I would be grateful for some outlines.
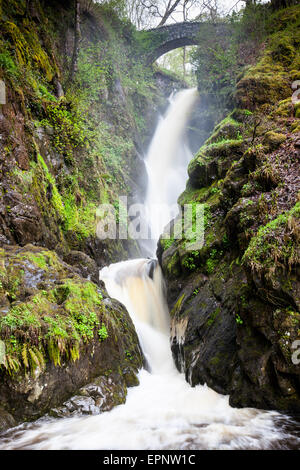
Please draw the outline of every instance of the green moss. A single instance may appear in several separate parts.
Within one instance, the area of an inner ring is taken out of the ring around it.
[[[235,153],[235,151],[240,149],[243,143],[242,138],[236,139],[227,139],[223,138],[223,139],[217,142],[206,145],[206,144],[201,148],[199,153],[206,156],[213,157],[218,156],[216,157],[222,158],[227,157]]]
[[[208,259],[207,258],[205,267],[207,274],[212,274],[219,263],[219,261],[223,254],[223,251],[215,249],[212,249],[210,252]]]
[[[259,273],[264,272],[268,277],[272,277],[280,270],[288,271],[299,262],[299,255],[297,247],[299,242],[297,232],[297,220],[300,215],[300,204],[299,202],[291,209],[281,214],[273,220],[265,225],[260,227],[256,235],[250,241],[249,245],[241,261],[246,264]]]
[[[168,277],[171,278],[175,278],[179,276],[180,276],[181,272],[180,261],[178,252],[177,251],[169,257],[167,257],[163,260],[163,264],[164,272],[167,273]]]
[[[28,299],[11,306],[8,312],[1,315],[0,320],[0,336],[7,346],[7,356],[5,367],[11,373],[29,369],[30,363],[28,354],[34,358],[34,354],[41,359],[36,363],[51,361],[56,365],[61,365],[61,360],[74,360],[78,359],[82,345],[97,337],[100,342],[108,338],[107,328],[103,320],[104,310],[102,303],[102,295],[95,284],[75,278],[62,280],[61,284],[57,287],[39,291]],[[27,258],[43,269],[47,268],[46,252],[39,255],[29,253]],[[20,259],[26,258],[23,253]]]
[[[199,151],[189,164],[188,168],[188,172],[191,184],[195,187],[202,188],[200,187],[205,187],[214,182],[216,178],[221,179],[225,176],[227,171],[234,160],[239,160],[243,153],[245,145],[243,139],[223,139],[222,141],[202,146]]]
[[[175,304],[173,308],[170,313],[170,315],[171,317],[176,316],[179,312],[181,308],[181,306],[184,300],[185,296],[185,294],[182,294],[178,299]]]
[[[194,271],[197,269],[198,263],[199,252],[197,251],[187,251],[183,257],[181,261],[182,266],[188,271]]]
[[[163,239],[163,237],[160,241],[160,243],[164,251],[165,251],[169,248],[171,247],[175,240],[173,238],[167,239]]]
[[[98,331],[98,335],[101,341],[106,339],[108,338],[108,334],[107,329],[104,323],[102,323],[101,327]]]
[[[266,133],[264,139],[265,143],[269,145],[272,149],[274,149],[280,146],[287,138],[288,137],[284,134],[272,131],[270,131]]]
[[[274,62],[277,62],[286,66],[291,65],[294,60],[296,56],[296,50],[295,45],[299,45],[300,41],[300,37],[299,32],[294,32],[293,37],[291,37],[291,33],[289,30],[285,32],[280,32],[273,35],[271,41],[270,49],[270,53]]]
[[[220,314],[221,310],[221,308],[219,307],[211,314],[210,314],[209,318],[206,323],[207,326],[211,326],[217,319]]]
[[[19,74],[19,70],[10,52],[8,51],[4,51],[0,53],[0,66],[4,73],[9,77],[17,78]]]
[[[74,194],[69,194],[67,198],[65,198],[64,205],[64,218],[65,222],[64,226],[64,230],[67,231],[75,232],[78,239],[82,239],[95,235],[96,231],[96,214],[97,206],[95,203],[91,202],[77,206]]]
[[[234,119],[230,116],[228,116],[215,127],[213,132],[205,144],[208,145],[215,143],[220,143],[225,142],[231,139],[232,140],[238,139],[239,141],[242,137],[241,132],[242,128],[241,124]]]
[[[291,94],[290,89],[290,83],[299,77],[294,72],[299,70],[300,52],[299,11],[299,7],[294,7],[280,10],[283,15],[290,16],[290,20],[280,27],[281,19],[275,15],[271,15],[269,22],[273,24],[272,34],[269,34],[266,46],[259,61],[248,69],[240,81],[237,86],[237,100],[240,107],[252,110],[265,104],[272,104],[278,106],[277,102],[290,98]],[[281,104],[280,109],[277,109],[277,115],[282,115],[286,116],[289,110],[285,104]]]
[[[37,158],[40,165],[44,172],[46,181],[50,184],[51,184],[52,192],[51,204],[52,204],[54,208],[62,218],[64,221],[65,217],[65,211],[64,206],[61,195],[60,194],[57,188],[56,184],[55,179],[51,173],[50,172],[47,165],[44,160],[42,156],[38,153]]]
[[[294,134],[298,134],[300,131],[300,120],[297,121],[299,122],[295,122],[292,126],[292,133]]]
[[[184,206],[184,204],[188,204],[192,202],[205,202],[208,197],[209,197],[210,191],[210,187],[205,187],[198,189],[193,188],[188,182],[186,189],[179,197],[177,202],[180,206]]]
[[[41,121],[41,125],[50,126],[53,128],[54,132],[52,140],[55,148],[59,153],[63,155],[67,163],[72,163],[74,150],[78,147],[88,145],[88,139],[92,137],[85,124],[83,115],[78,111],[72,110],[72,112],[67,109],[67,104],[63,101],[58,101],[60,102],[49,103],[46,108],[46,112],[47,118]]]
[[[285,117],[289,117],[293,116],[293,105],[291,99],[291,97],[288,98],[280,101],[277,106],[274,112],[275,117],[276,116]]]
[[[24,270],[19,268],[15,266],[8,266],[6,269],[3,263],[0,273],[0,277],[2,288],[6,296],[12,301],[16,300],[20,294],[22,286],[22,282],[24,273]]]

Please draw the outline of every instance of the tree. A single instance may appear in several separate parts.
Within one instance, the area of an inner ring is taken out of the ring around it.
[[[78,68],[78,62],[79,48],[81,36],[80,21],[80,2],[79,0],[75,0],[75,9],[74,30],[74,43],[72,59],[70,74],[70,81],[73,81]]]
[[[273,8],[274,9],[287,8],[287,7],[295,5],[299,3],[299,0],[271,0],[271,5]],[[251,5],[255,5],[261,1],[257,0],[238,0],[238,2],[236,3],[242,2],[246,3],[246,7],[247,7]]]
[[[175,21],[188,21],[193,20],[205,13],[207,13],[210,18],[216,15],[218,8],[218,0],[127,0],[126,7],[127,15],[130,19],[137,27],[138,29],[162,26],[171,20]]]
[[[164,12],[164,13],[158,26],[165,24],[168,19],[172,14],[181,1],[182,0],[176,0],[173,2],[170,0],[169,0]]]
[[[284,8],[298,4],[298,0],[271,0],[271,4],[274,9],[277,9]]]
[[[160,26],[166,23],[166,22],[175,11],[179,4],[183,2],[180,0],[127,0],[127,13],[132,22],[136,24],[138,28],[143,28],[153,26],[155,22],[155,26]]]

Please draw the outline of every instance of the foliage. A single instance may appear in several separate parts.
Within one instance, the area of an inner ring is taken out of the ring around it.
[[[45,368],[47,361],[51,361],[60,367],[62,358],[74,361],[79,358],[80,348],[84,343],[91,341],[94,337],[98,337],[99,341],[103,341],[108,338],[108,332],[104,323],[100,321],[103,313],[102,296],[96,285],[88,281],[84,282],[74,279],[66,279],[58,287],[47,290],[43,290],[30,297],[30,299],[12,306],[6,314],[1,316],[0,323],[0,336],[6,343],[6,360],[4,366],[10,373],[18,372],[22,369],[34,371],[37,367],[41,370]],[[35,255],[31,253],[31,260],[46,270],[47,266],[42,253]]]
[[[206,261],[206,270],[208,274],[209,274],[213,273],[216,267],[217,266],[218,266],[221,256],[222,258],[223,252],[224,251],[219,251],[215,248],[210,251],[209,257]]]
[[[74,110],[71,112],[66,108],[66,104],[62,101],[58,103],[49,104],[46,109],[47,117],[45,120],[41,121],[41,124],[46,126],[49,125],[54,128],[53,142],[55,149],[64,156],[68,163],[72,158],[74,149],[87,143],[87,132],[84,120],[81,114]]]
[[[9,51],[8,51],[3,50],[0,54],[0,68],[5,71],[5,72],[9,77],[13,77],[15,78],[19,75],[19,71],[17,66],[12,56]]]
[[[207,23],[201,30],[199,34],[199,45],[205,44],[205,47],[198,47],[192,55],[194,69],[195,69],[200,92],[210,97],[221,110],[231,105],[237,79],[243,69],[257,53],[258,45],[264,40],[266,33],[266,16],[267,14],[265,5],[251,5],[238,13],[234,12],[225,19],[221,17],[224,26],[220,27],[221,33],[216,33],[216,28],[215,24]]]
[[[299,242],[299,232],[298,221],[300,214],[300,203],[298,202],[293,208],[282,213],[272,221],[260,227],[257,233],[251,240],[247,249],[244,254],[242,261],[249,266],[255,271],[261,275],[263,273],[269,278],[274,276],[279,271],[290,271],[299,261],[299,254],[297,249]]]
[[[193,55],[193,65],[196,70],[199,92],[212,97],[210,98],[215,100],[218,107],[224,107],[231,98],[234,88],[237,74],[240,72],[240,67],[238,66],[237,57],[238,44],[231,38],[222,39],[222,41],[215,36],[214,26],[207,24],[200,33],[199,44],[205,40],[206,46],[197,48]]]
[[[101,327],[98,331],[98,335],[101,341],[102,340],[106,340],[104,339],[108,338],[108,334],[107,329],[104,323],[102,323]]]
[[[196,81],[195,76],[190,66],[190,62],[192,54],[191,52],[195,50],[195,46],[188,46],[188,47],[176,49],[165,54],[158,59],[158,63],[164,70],[172,72],[176,77],[186,81],[189,86],[195,86]]]

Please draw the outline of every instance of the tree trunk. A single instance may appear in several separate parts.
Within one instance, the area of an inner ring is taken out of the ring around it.
[[[75,75],[78,69],[78,62],[79,48],[81,36],[80,23],[80,4],[79,0],[75,0],[75,23],[74,42],[74,46],[72,59],[70,75],[70,80],[73,81],[75,77]]]
[[[183,78],[185,81],[186,75],[186,48],[184,45],[183,50]]]

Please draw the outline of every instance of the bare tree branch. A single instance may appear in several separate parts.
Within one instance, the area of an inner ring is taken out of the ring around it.
[[[158,26],[160,26],[166,23],[166,22],[169,17],[174,11],[180,2],[182,0],[175,0],[175,1],[172,6],[170,1],[168,4],[168,5],[167,9],[166,9],[161,21],[160,22]]]

